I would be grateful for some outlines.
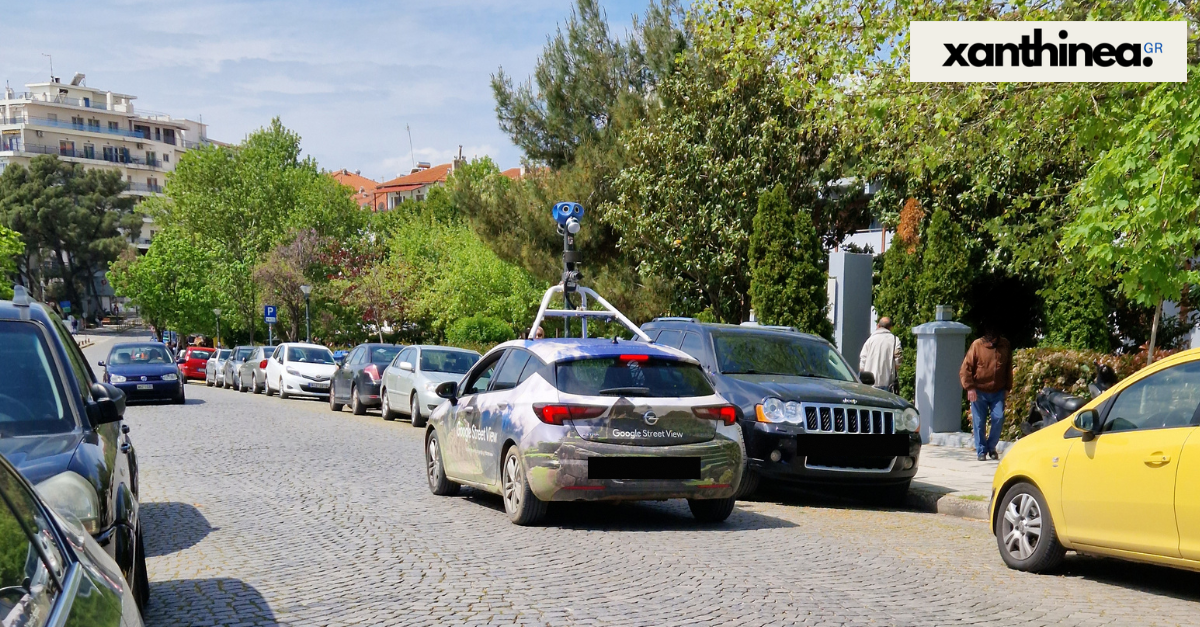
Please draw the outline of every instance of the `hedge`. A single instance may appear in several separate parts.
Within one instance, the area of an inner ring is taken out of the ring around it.
[[[1045,387],[1052,387],[1089,399],[1088,385],[1095,377],[1095,362],[1112,367],[1119,381],[1143,368],[1146,362],[1146,352],[1121,355],[1115,355],[1095,351],[1060,348],[1034,348],[1014,351],[1013,358],[1014,373],[1013,388],[1005,402],[1005,421],[1001,438],[1005,440],[1015,440],[1021,435],[1019,425],[1026,418],[1038,392]],[[1160,359],[1175,351],[1156,351],[1156,358]]]

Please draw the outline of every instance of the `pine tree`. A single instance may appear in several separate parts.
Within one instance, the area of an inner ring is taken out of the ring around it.
[[[751,269],[750,297],[758,319],[765,324],[793,326],[800,330],[832,339],[832,325],[827,316],[827,260],[809,214],[805,211],[794,211],[782,186],[777,185],[760,196],[751,234],[749,254]]]

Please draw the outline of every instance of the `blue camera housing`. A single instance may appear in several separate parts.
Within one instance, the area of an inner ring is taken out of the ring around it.
[[[583,206],[578,203],[570,202],[560,202],[555,204],[552,211],[554,218],[558,224],[566,226],[568,219],[573,218],[581,222],[585,211]]]

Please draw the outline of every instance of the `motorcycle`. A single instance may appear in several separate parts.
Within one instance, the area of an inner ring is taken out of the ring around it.
[[[1069,394],[1054,388],[1046,387],[1039,391],[1026,419],[1020,426],[1021,431],[1026,435],[1067,418],[1093,398],[1110,388],[1117,382],[1117,377],[1111,366],[1095,363],[1096,377],[1088,384],[1089,398]]]

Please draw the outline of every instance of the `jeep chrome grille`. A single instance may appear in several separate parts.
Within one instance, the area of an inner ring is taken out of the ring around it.
[[[835,433],[890,434],[894,433],[894,414],[892,410],[869,408],[862,408],[845,405],[821,405],[802,403],[805,431],[817,433]]]

